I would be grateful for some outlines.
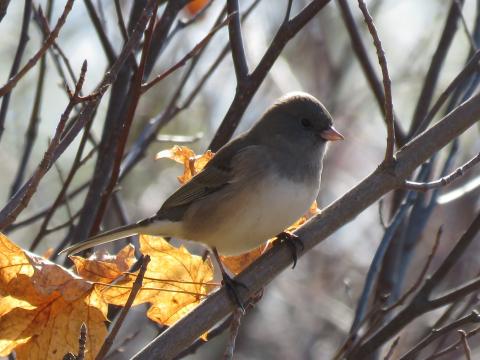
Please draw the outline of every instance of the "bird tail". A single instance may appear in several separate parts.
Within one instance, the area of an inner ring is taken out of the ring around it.
[[[130,236],[135,235],[141,232],[145,229],[146,225],[143,221],[140,222],[120,227],[104,232],[90,238],[86,241],[79,243],[75,244],[60,251],[59,254],[64,254],[71,255],[93,247],[99,245],[103,244],[124,238]]]

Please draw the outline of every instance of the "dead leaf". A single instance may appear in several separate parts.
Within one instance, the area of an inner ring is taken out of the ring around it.
[[[214,153],[208,150],[202,155],[197,155],[189,148],[185,146],[181,146],[175,145],[170,149],[164,150],[157,153],[155,158],[156,160],[164,158],[168,158],[173,160],[184,165],[184,173],[180,176],[177,177],[180,183],[184,184],[189,181],[192,177],[202,170],[205,166],[213,157]]]
[[[160,237],[140,235],[140,251],[151,258],[146,271],[142,288],[135,298],[134,305],[148,302],[152,305],[148,311],[147,316],[152,320],[164,325],[171,325],[191,311],[212,290],[213,267],[209,259],[204,260],[199,256],[190,254],[184,247],[176,248]],[[95,285],[107,303],[123,306],[127,299],[138,272],[127,275],[113,286],[99,284]]]
[[[114,256],[105,254],[99,257],[98,253],[94,253],[90,258],[86,259],[79,256],[70,256],[70,258],[74,263],[77,274],[86,280],[94,282],[110,283],[115,280],[129,270],[136,260],[134,253],[135,251],[133,245],[129,244],[122,249],[118,254]]]
[[[100,348],[107,333],[105,325],[107,309],[107,305],[98,295],[92,285],[64,268],[47,260],[23,250],[10,241],[6,236],[0,233],[0,289],[4,296],[0,301],[0,356],[6,356],[15,349],[18,359],[61,359],[66,352],[77,352],[79,330],[82,323],[87,325],[88,331],[86,359],[93,359]]]

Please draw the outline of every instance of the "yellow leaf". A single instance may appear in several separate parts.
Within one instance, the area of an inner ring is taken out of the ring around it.
[[[86,323],[88,330],[86,359],[93,359],[100,348],[107,333],[105,325],[107,305],[98,295],[92,285],[60,266],[23,250],[14,244],[4,235],[0,233],[0,288],[4,296],[0,301],[0,356],[5,356],[15,349],[18,359],[61,359],[66,352],[78,352],[78,340],[80,325]]]
[[[161,151],[157,153],[155,159],[169,158],[175,161],[184,165],[184,173],[180,176],[177,177],[180,183],[184,184],[190,180],[194,176],[203,169],[208,162],[214,157],[214,153],[208,150],[202,155],[197,155],[189,148],[185,146],[180,146],[176,145],[170,149]]]
[[[115,280],[125,272],[129,270],[136,260],[134,254],[134,249],[133,245],[129,244],[122,249],[118,254],[114,256],[105,254],[100,257],[97,256],[96,253],[87,259],[77,256],[70,256],[70,259],[73,261],[76,268],[76,272],[83,278],[90,281],[95,282],[109,283]]]
[[[192,310],[212,289],[213,267],[210,260],[204,260],[199,256],[190,254],[184,247],[176,248],[160,237],[140,235],[140,249],[143,254],[149,255],[151,259],[144,277],[142,288],[135,298],[134,305],[148,302],[152,305],[148,311],[147,316],[154,321],[166,325],[171,325]],[[127,299],[138,272],[128,275],[116,282],[114,286],[99,284],[95,285],[107,303],[123,306]]]

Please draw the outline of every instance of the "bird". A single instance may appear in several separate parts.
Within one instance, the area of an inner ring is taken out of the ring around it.
[[[343,136],[333,125],[333,119],[323,104],[313,96],[304,92],[293,92],[285,95],[276,100],[249,130],[233,139],[222,147],[201,171],[171,195],[154,215],[132,224],[116,228],[96,235],[84,242],[78,243],[64,249],[61,253],[73,254],[95,246],[138,234],[156,235],[196,241],[202,243],[211,249],[220,265],[225,283],[233,282],[222,266],[219,255],[230,256],[242,254],[259,246],[276,235],[287,241],[298,240],[294,235],[284,231],[306,212],[318,196],[324,157],[328,142],[342,140]]]

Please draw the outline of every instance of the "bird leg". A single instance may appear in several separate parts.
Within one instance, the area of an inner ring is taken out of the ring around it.
[[[298,257],[298,253],[304,250],[304,245],[301,239],[296,235],[292,233],[287,231],[283,231],[283,232],[276,236],[278,241],[286,243],[286,244],[291,252],[293,262],[292,269],[295,268],[297,261]]]
[[[231,277],[224,268],[217,250],[215,247],[212,247],[212,251],[216,260],[219,265],[221,271],[222,277],[222,283],[225,287],[230,297],[235,304],[242,310],[243,314],[245,314],[245,308],[242,302],[238,290],[239,287],[245,288],[243,289],[248,290],[248,287],[243,283]]]

